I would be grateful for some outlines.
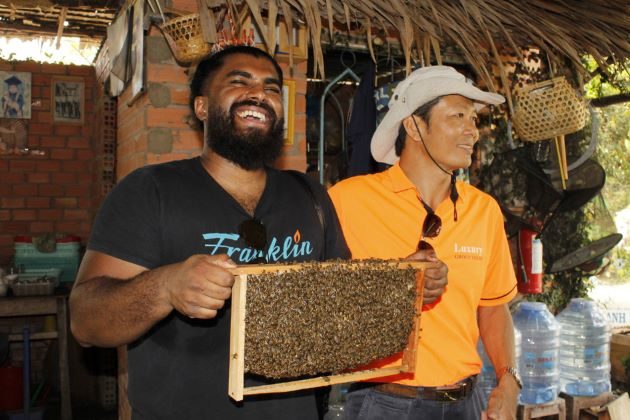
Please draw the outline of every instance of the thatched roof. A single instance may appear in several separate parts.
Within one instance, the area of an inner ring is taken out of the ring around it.
[[[491,65],[498,65],[498,55],[507,50],[522,58],[522,48],[537,47],[553,62],[560,63],[567,59],[581,69],[580,54],[591,54],[604,70],[612,63],[630,57],[630,2],[610,0],[568,1],[556,0],[380,0],[279,0],[281,12],[291,11],[294,17],[303,17],[308,24],[317,66],[324,66],[320,47],[323,27],[336,32],[344,26],[365,31],[368,44],[377,30],[383,29],[388,32],[397,29],[408,66],[413,58],[440,61],[440,49],[447,45],[456,45],[481,78],[491,86]],[[244,0],[255,15],[257,10],[269,6],[269,0]],[[342,25],[333,28],[333,21]]]
[[[377,33],[397,34],[409,67],[413,60],[439,62],[444,48],[456,46],[477,73],[489,86],[493,86],[491,75],[501,68],[499,55],[514,54],[522,60],[522,48],[537,47],[553,62],[565,65],[567,60],[581,70],[580,55],[591,54],[605,72],[609,65],[630,58],[630,2],[613,0],[361,0],[205,0],[210,8],[216,10],[227,5],[235,10],[249,9],[255,21],[262,23],[263,18],[276,22],[283,14],[288,26],[295,25],[298,20],[307,24],[313,50],[316,69],[323,73],[324,62],[322,44],[329,31],[336,33],[347,30],[364,33],[366,43],[372,52],[372,41]],[[131,0],[0,0],[1,31],[16,27],[20,30],[28,29],[29,22],[55,32],[58,27],[58,19],[64,5],[71,26],[66,33],[75,30],[97,35],[102,34],[109,20],[113,19],[112,8],[117,4],[131,4]],[[44,2],[51,4],[47,6],[37,5]],[[161,4],[172,2],[161,0]]]

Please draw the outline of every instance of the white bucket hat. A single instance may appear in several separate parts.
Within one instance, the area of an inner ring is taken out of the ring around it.
[[[438,97],[456,94],[473,100],[478,110],[489,104],[496,105],[503,103],[505,99],[502,95],[482,91],[473,85],[465,76],[449,66],[430,66],[417,69],[397,85],[388,104],[389,110],[373,135],[371,142],[371,149],[372,155],[376,161],[391,164],[396,163],[399,159],[395,152],[395,144],[401,122],[424,104]]]

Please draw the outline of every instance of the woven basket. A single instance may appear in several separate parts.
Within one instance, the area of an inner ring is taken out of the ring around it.
[[[184,63],[189,63],[200,59],[211,53],[211,45],[204,41],[201,29],[199,15],[195,13],[171,19],[164,23],[160,27],[177,61]]]
[[[583,128],[586,122],[587,112],[585,104],[564,77],[560,77],[524,87],[516,91],[516,107],[513,119],[513,124],[517,133],[522,140],[534,142],[553,138],[557,136],[564,135],[575,132]]]

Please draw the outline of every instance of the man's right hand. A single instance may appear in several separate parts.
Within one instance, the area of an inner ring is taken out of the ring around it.
[[[424,270],[424,278],[423,305],[426,305],[434,303],[442,296],[448,283],[448,268],[442,261],[438,259],[435,251],[426,249],[427,250],[419,250],[408,256],[405,260],[421,261],[435,263]]]
[[[175,310],[191,318],[208,319],[216,317],[218,310],[222,308],[226,300],[230,298],[232,286],[234,282],[234,276],[228,269],[236,268],[236,264],[226,255],[209,256],[205,255],[193,255],[180,264],[175,264],[167,268],[168,273],[164,273],[164,288],[166,292],[168,301]]]

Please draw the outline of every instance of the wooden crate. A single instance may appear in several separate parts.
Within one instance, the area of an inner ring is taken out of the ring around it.
[[[566,420],[566,405],[565,400],[559,398],[554,401],[542,404],[519,404],[517,411],[517,420],[528,420],[550,416],[553,416],[559,420]]]
[[[567,412],[567,420],[580,420],[581,416],[585,409],[597,406],[603,406],[614,399],[612,393],[608,392],[592,397],[578,396],[574,396],[561,392],[560,397],[565,400]]]
[[[418,294],[416,301],[416,314],[411,332],[400,365],[377,369],[364,370],[325,376],[320,376],[308,379],[292,380],[266,385],[244,387],[245,362],[245,332],[247,327],[245,323],[247,282],[248,275],[258,275],[301,269],[301,264],[287,265],[257,265],[243,266],[233,270],[236,276],[232,292],[229,374],[229,396],[237,401],[241,401],[245,395],[279,393],[364,380],[394,375],[407,372],[413,372],[415,366],[417,342],[419,337],[422,294],[424,283],[424,269],[428,263],[414,262],[393,262],[389,265],[402,269],[413,267],[421,273],[417,278],[416,286]],[[337,263],[319,263],[323,265],[330,264],[341,264]],[[343,263],[352,266],[351,262]]]
[[[626,373],[625,368],[622,362],[626,357],[630,357],[630,329],[625,329],[621,330],[618,330],[613,333],[611,337],[610,349],[611,375],[614,380],[625,383],[628,383],[630,379]]]

